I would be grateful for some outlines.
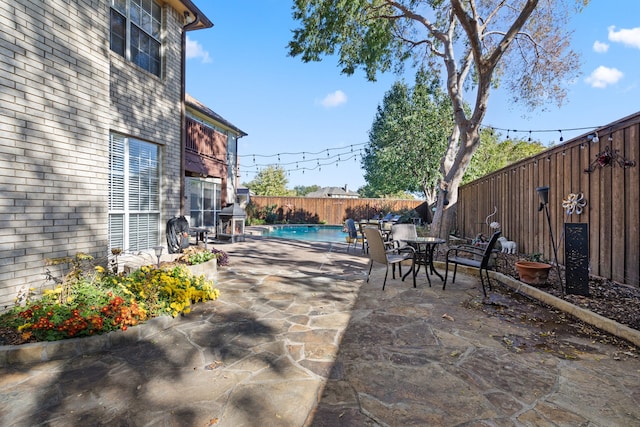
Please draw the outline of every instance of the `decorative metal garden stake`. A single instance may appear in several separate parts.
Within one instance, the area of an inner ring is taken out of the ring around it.
[[[563,283],[557,255],[557,248],[556,246],[552,228],[550,214],[548,206],[549,194],[549,188],[550,187],[546,186],[536,188],[541,202],[538,211],[545,209],[549,228],[550,237],[554,254],[554,259],[558,276],[560,283],[561,289],[564,296],[565,291]]]

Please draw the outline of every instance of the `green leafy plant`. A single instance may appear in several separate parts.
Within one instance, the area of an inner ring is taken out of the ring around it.
[[[544,262],[543,254],[539,252],[538,252],[527,255],[525,258],[527,261],[543,263]]]

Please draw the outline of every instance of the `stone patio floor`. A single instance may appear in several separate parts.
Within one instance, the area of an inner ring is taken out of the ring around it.
[[[640,359],[615,357],[616,347],[576,337],[570,339],[577,351],[569,358],[539,350],[519,351],[505,342],[539,332],[469,307],[483,300],[479,281],[475,276],[462,274],[444,292],[437,277],[430,289],[422,270],[415,290],[410,281],[388,280],[386,291],[381,291],[384,269],[375,268],[370,283],[365,283],[368,259],[359,249],[346,253],[346,244],[315,244],[247,236],[247,241],[215,246],[230,253],[231,266],[218,268],[219,300],[198,305],[189,315],[175,319],[156,319],[138,327],[101,336],[54,343],[38,343],[0,349],[0,424],[6,426],[280,426],[640,426]]]

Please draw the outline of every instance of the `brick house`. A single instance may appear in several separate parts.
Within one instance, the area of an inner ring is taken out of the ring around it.
[[[185,40],[187,31],[210,28],[214,26],[190,0],[35,1],[31,0],[0,1],[0,189],[1,242],[0,247],[0,310],[13,302],[18,292],[29,286],[38,289],[44,285],[44,259],[73,256],[81,251],[106,261],[112,247],[127,251],[143,251],[165,242],[164,232],[167,219],[187,212],[183,163],[186,115],[184,101]]]
[[[238,185],[238,160],[237,151],[238,139],[247,134],[187,93],[185,98],[186,112],[186,138],[184,159],[186,208],[185,213],[191,227],[203,227],[213,230],[218,223],[218,213],[226,204],[236,202]]]

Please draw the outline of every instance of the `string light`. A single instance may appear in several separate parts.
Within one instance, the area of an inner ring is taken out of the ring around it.
[[[321,170],[322,166],[329,165],[333,163],[338,167],[340,162],[353,159],[356,164],[359,156],[363,156],[363,148],[370,143],[352,144],[346,147],[340,147],[324,148],[316,152],[283,152],[272,154],[256,154],[238,155],[238,158],[243,158],[250,157],[256,167],[256,174],[259,173],[261,167],[275,166],[270,162],[259,164],[256,163],[256,158],[273,158],[277,159],[277,166],[284,167],[285,171],[290,174],[292,169],[287,169],[286,166],[295,165],[295,171],[300,171],[304,174],[306,170]],[[527,141],[532,142],[532,134],[537,133],[560,132],[559,142],[564,142],[563,132],[587,130],[593,130],[601,126],[584,127],[560,129],[542,129],[523,131],[519,131],[516,129],[502,128],[488,125],[483,125],[482,130],[489,130],[491,135],[494,135],[494,131],[507,131],[506,139],[511,139],[511,134],[516,134],[519,132],[528,132]],[[296,159],[289,162],[283,162],[284,156],[302,156],[302,160]],[[610,127],[608,134],[608,141],[612,142],[612,127]],[[313,166],[305,166],[300,163],[313,162],[317,163]],[[321,157],[312,157],[326,154],[324,158],[327,162],[320,163]],[[585,144],[580,144],[581,149],[585,148]],[[247,175],[252,172],[246,170]],[[332,156],[332,151],[337,152]],[[549,161],[552,159],[548,158],[545,160]],[[537,165],[536,161],[533,165]]]
[[[530,134],[528,135],[542,133],[559,132],[561,136],[561,141],[563,140],[562,136],[562,132],[568,132],[586,130],[593,130],[602,126],[591,126],[589,127],[566,128],[560,129],[534,129],[527,131]],[[490,129],[493,135],[493,131],[501,131],[509,133],[507,134],[521,132],[526,132],[524,131],[520,131],[512,129],[496,127],[497,126],[484,125],[484,127]]]

